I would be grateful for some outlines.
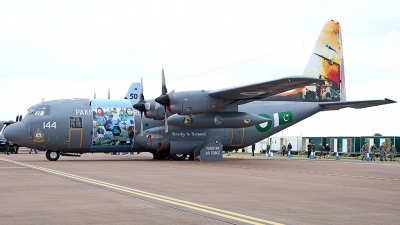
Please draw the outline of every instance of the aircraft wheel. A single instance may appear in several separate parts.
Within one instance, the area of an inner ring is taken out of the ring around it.
[[[182,161],[186,159],[187,155],[188,154],[172,154],[171,153],[170,158],[176,161]]]
[[[56,161],[58,160],[60,156],[60,152],[58,151],[47,150],[46,153],[46,158],[50,161]]]
[[[153,153],[154,160],[155,159],[160,160],[164,160],[169,156],[169,152],[165,151],[160,151],[156,153]]]

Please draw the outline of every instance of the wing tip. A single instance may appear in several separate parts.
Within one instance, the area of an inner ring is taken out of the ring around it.
[[[388,104],[392,103],[396,103],[398,102],[387,98],[383,99],[388,102]]]

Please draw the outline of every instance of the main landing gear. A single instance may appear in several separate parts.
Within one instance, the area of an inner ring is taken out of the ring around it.
[[[153,152],[153,159],[159,160],[163,160],[167,159],[168,155],[169,157],[169,152],[167,151],[160,151],[156,152]]]
[[[181,161],[185,160],[187,156],[187,154],[171,154],[169,155],[170,159],[170,160]]]
[[[46,158],[50,161],[56,161],[58,160],[60,156],[60,152],[59,151],[47,150],[46,153]]]
[[[164,151],[153,152],[153,159],[160,160],[164,160],[169,158],[171,160],[178,161],[182,161],[186,159],[187,158],[187,154],[169,154],[169,151],[162,150]]]

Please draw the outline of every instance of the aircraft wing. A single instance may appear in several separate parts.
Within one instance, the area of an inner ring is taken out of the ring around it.
[[[321,111],[337,110],[348,107],[357,109],[370,107],[387,104],[395,103],[397,102],[386,98],[383,100],[373,100],[357,101],[353,101],[333,102],[328,102],[320,103],[319,105],[324,109]]]
[[[246,102],[264,98],[287,91],[300,87],[309,85],[313,83],[324,81],[323,79],[314,78],[307,76],[291,76],[275,80],[264,82],[247,85],[228,88],[211,91],[209,93],[210,96],[223,99],[238,100],[236,101],[246,100],[250,100]]]

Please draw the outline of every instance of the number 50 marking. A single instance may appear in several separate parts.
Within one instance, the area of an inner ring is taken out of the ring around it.
[[[55,130],[56,128],[56,122],[53,122],[51,125],[51,122],[43,122],[43,129],[49,128],[48,129],[54,128]]]

